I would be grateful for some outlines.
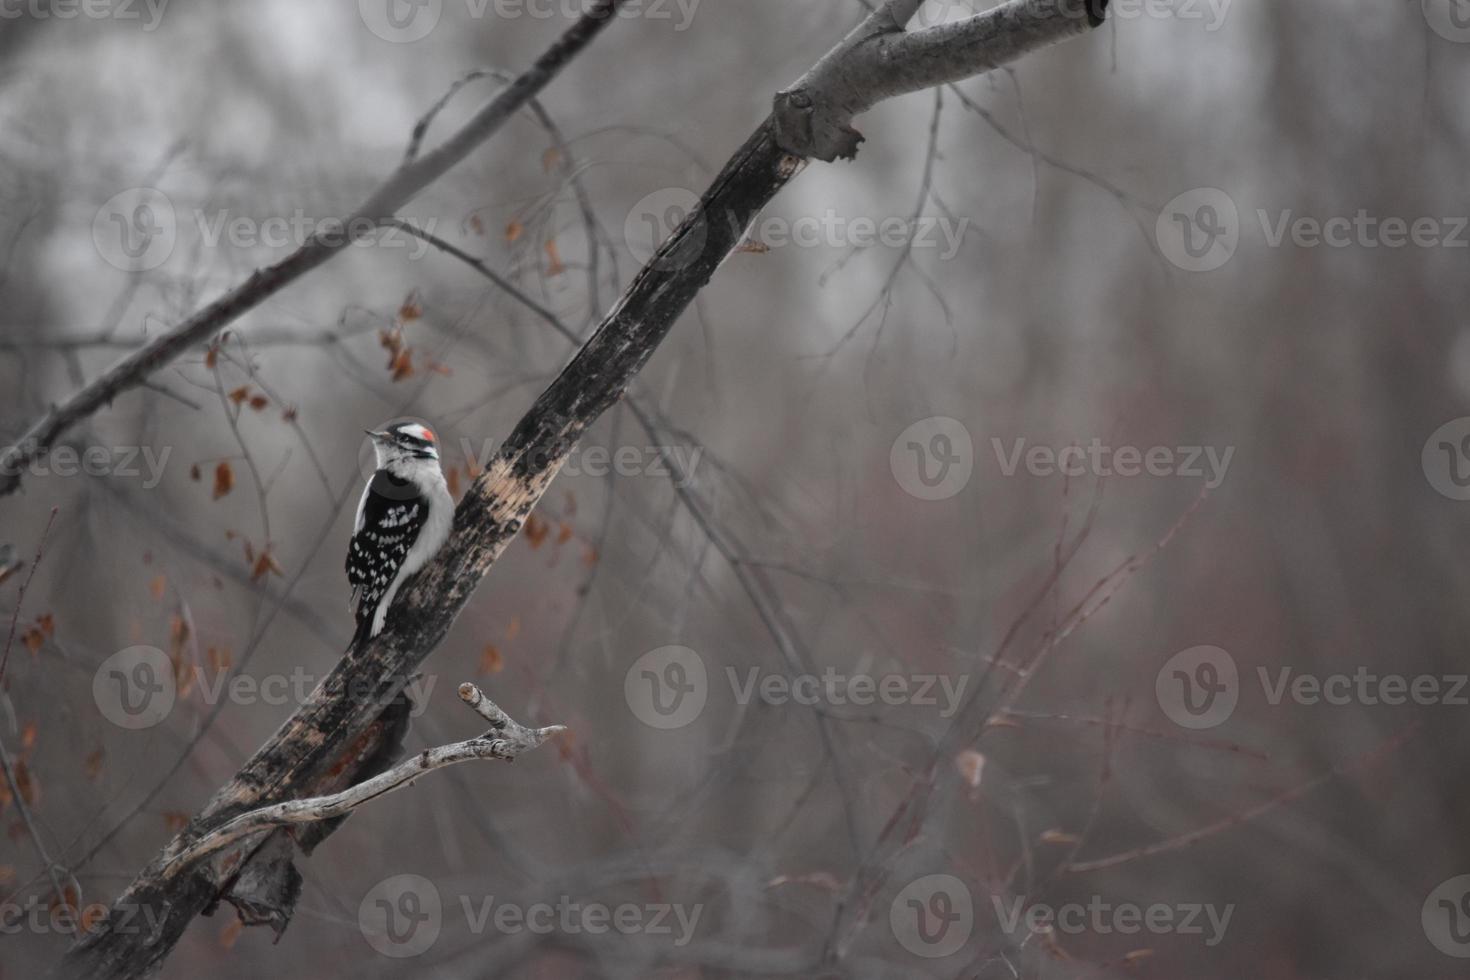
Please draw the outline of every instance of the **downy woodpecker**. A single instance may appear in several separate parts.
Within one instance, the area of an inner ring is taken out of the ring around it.
[[[367,433],[373,442],[378,468],[366,486],[360,501],[346,563],[357,623],[352,647],[382,631],[386,615],[403,581],[423,567],[448,538],[455,506],[441,469],[436,437],[428,427],[415,422],[400,422]]]

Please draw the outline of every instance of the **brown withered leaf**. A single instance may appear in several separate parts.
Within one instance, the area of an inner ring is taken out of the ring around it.
[[[189,822],[189,817],[187,813],[175,810],[164,811],[165,828],[171,833],[178,833],[187,827]]]
[[[243,932],[244,923],[238,915],[221,930],[218,937],[220,947],[227,950],[233,947]]]
[[[189,473],[190,479],[195,482],[199,482],[202,478],[202,473],[201,469],[197,463],[191,465]]]
[[[13,767],[13,771],[16,787],[22,800],[29,806],[33,808],[37,805],[41,795],[39,783],[35,777],[29,763],[24,759],[15,759]]]
[[[150,580],[149,588],[152,598],[157,601],[161,601],[165,596],[167,589],[167,580],[165,575],[159,574]]]
[[[528,518],[525,523],[523,532],[533,550],[538,549],[544,542],[549,533],[549,524],[533,513]]]
[[[17,873],[15,868],[10,865],[0,865],[0,886],[8,885],[14,881]]]
[[[492,644],[487,644],[482,652],[479,668],[481,674],[488,675],[499,673],[504,667],[503,657],[497,647]]]
[[[211,646],[207,648],[206,656],[210,665],[217,673],[221,673],[229,669],[232,664],[232,653],[227,647],[219,647]]]
[[[234,475],[233,470],[227,461],[221,461],[215,469],[212,499],[217,500],[229,494],[234,489]]]
[[[1075,845],[1081,843],[1081,839],[1078,835],[1055,829],[1043,832],[1038,839],[1041,844],[1063,845]]]
[[[22,643],[33,657],[37,655],[44,646],[45,642],[45,635],[39,628],[29,627],[22,635]]]
[[[284,577],[284,570],[268,549],[259,554],[254,563],[251,574],[252,581],[258,582],[268,574],[274,574],[280,577]]]
[[[521,630],[521,621],[519,615],[514,615],[507,627],[506,632],[506,642],[512,642],[517,638]]]
[[[1154,949],[1144,948],[1131,951],[1122,958],[1123,965],[1130,967],[1155,955]]]
[[[105,905],[93,902],[82,910],[81,927],[83,932],[90,933],[94,931],[106,917],[108,911]]]
[[[583,564],[589,568],[596,565],[600,557],[598,550],[594,547],[589,545],[585,549],[582,558]]]
[[[770,246],[760,241],[749,239],[745,239],[736,247],[735,252],[738,254],[767,254],[770,250]]]
[[[249,404],[252,410],[258,412],[262,411],[270,405],[269,400],[266,396],[259,394],[255,394],[249,400]]]
[[[294,423],[298,418],[298,408],[293,405],[282,411],[282,420],[288,423]]]
[[[245,385],[229,392],[228,399],[237,406],[241,405],[250,395],[250,385]]]
[[[21,744],[23,751],[29,752],[36,744],[38,737],[38,725],[33,721],[27,723],[23,726]]]
[[[391,381],[396,382],[412,377],[415,373],[412,361],[412,350],[406,347],[396,355],[390,365],[391,375]]]
[[[507,242],[512,244],[519,240],[524,234],[525,228],[520,220],[518,218],[510,220],[505,230],[505,238]]]
[[[403,323],[409,323],[421,319],[423,312],[422,305],[416,293],[412,293],[405,299],[398,312],[398,318]]]
[[[89,780],[95,781],[100,777],[105,759],[105,751],[99,747],[90,752],[84,761],[84,772]]]
[[[55,632],[55,623],[53,614],[48,612],[38,616],[36,622],[37,627],[48,637],[53,636]]]
[[[559,546],[564,544],[573,538],[574,532],[572,526],[566,522],[561,522],[559,526],[559,532],[555,543]]]
[[[565,271],[565,266],[561,260],[555,239],[549,239],[545,244],[544,248],[548,258],[547,276],[557,276]]]

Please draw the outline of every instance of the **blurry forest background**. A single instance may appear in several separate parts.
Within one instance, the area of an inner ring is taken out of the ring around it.
[[[431,661],[410,749],[470,737],[477,728],[453,690],[470,679],[525,724],[568,724],[570,735],[513,765],[460,766],[361,810],[308,860],[299,915],[279,940],[223,911],[197,921],[162,973],[167,977],[862,977],[1453,978],[1464,968],[1426,933],[1431,892],[1470,869],[1467,706],[1271,701],[1256,674],[1463,674],[1470,627],[1464,503],[1438,490],[1431,434],[1470,411],[1467,236],[1433,246],[1273,244],[1258,215],[1436,218],[1447,238],[1470,208],[1467,17],[1450,0],[1164,0],[1123,5],[1097,33],[1022,59],[1009,71],[890,102],[857,120],[868,140],[855,163],[812,164],[766,214],[782,221],[911,218],[964,229],[960,247],[769,240],[731,257],[634,386],[668,424],[656,441],[620,406],[606,415]],[[98,473],[35,471],[0,506],[0,545],[26,564],[0,580],[0,625],[8,625],[52,507],[58,509],[5,666],[0,735],[13,776],[0,791],[0,893],[8,907],[109,901],[295,705],[209,693],[217,678],[322,677],[351,635],[342,559],[365,463],[362,429],[404,415],[434,423],[459,487],[566,360],[569,345],[523,304],[453,256],[404,236],[343,254],[69,434],[72,448],[106,447]],[[296,245],[208,234],[215,219],[328,218],[354,207],[401,159],[415,122],[469,70],[520,70],[569,22],[446,0],[426,37],[385,39],[380,4],[348,0],[171,0],[158,15],[59,18],[47,4],[5,5],[0,47],[0,444],[126,352]],[[404,219],[477,257],[584,335],[637,269],[683,189],[698,192],[790,83],[865,12],[855,0],[705,0],[616,23],[549,88],[543,103],[560,136],[526,113],[413,203]],[[1038,669],[1006,713],[938,765],[926,819],[896,845],[889,827],[952,721],[933,704],[741,703],[727,673],[792,676],[781,632],[812,673],[982,681],[994,688],[1034,659]],[[1005,931],[991,899],[1234,908],[1225,934]],[[462,908],[494,903],[670,903],[702,910],[692,936],[480,929]],[[1186,474],[1070,478],[1005,460],[1015,447],[1089,445],[1204,448],[1233,453],[1221,480]],[[161,724],[129,731],[100,711],[93,678],[109,656],[141,644],[165,651],[183,683]],[[1236,711],[1207,731],[1176,725],[1155,681],[1173,656],[1204,644],[1226,650],[1240,670]],[[382,955],[359,924],[365,896],[403,874],[428,879],[445,905],[437,940],[410,959]],[[973,895],[973,928],[952,956],[917,956],[891,918],[905,886],[953,874]],[[1238,207],[1235,252],[1209,272],[1181,269],[1158,222],[1171,198],[1216,187]],[[668,645],[692,649],[708,672],[702,713],[665,731],[639,717],[635,661]],[[907,492],[900,434],[929,417],[957,419],[970,438],[968,479],[939,501]],[[161,262],[119,254],[108,202],[143,186],[170,203],[174,243]],[[0,977],[27,978],[60,955],[67,937],[29,922],[0,934]],[[460,91],[429,132],[442,137],[494,91],[487,78]],[[661,445],[692,461],[687,500],[651,460]],[[604,474],[587,445],[639,460]],[[878,856],[885,870],[870,895],[855,880]],[[970,7],[931,2],[921,17],[963,17]]]

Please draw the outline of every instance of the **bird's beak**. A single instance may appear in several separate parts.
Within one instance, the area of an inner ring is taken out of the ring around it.
[[[364,430],[367,435],[368,435],[376,441],[386,441],[388,438],[388,433],[379,431],[368,430]]]

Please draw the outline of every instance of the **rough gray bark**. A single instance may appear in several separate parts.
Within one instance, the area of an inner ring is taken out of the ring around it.
[[[349,652],[302,706],[123,893],[99,927],[70,952],[60,968],[62,977],[119,978],[145,976],[157,970],[191,919],[226,895],[263,846],[277,847],[283,830],[252,833],[229,841],[206,860],[180,870],[172,859],[241,814],[274,803],[337,792],[354,783],[391,733],[381,715],[444,637],[470,596],[544,494],[578,439],[623,393],[679,317],[742,239],[744,231],[781,188],[801,170],[805,158],[790,146],[814,146],[777,119],[794,104],[790,90],[777,98],[777,107],[727,163],[693,211],[640,272],[603,322],[525,415],[459,505],[450,538],[437,557],[411,581],[395,603],[383,633]],[[964,62],[982,70],[1085,30],[1088,0],[1015,0],[978,16],[966,33]],[[872,15],[803,79],[849,78],[838,52],[868,48],[866,38],[888,35],[896,13],[911,16],[917,0],[895,0]],[[797,114],[822,119],[851,118],[825,104]],[[873,81],[868,92],[906,91],[910,81]],[[897,78],[931,77],[927,67]]]

